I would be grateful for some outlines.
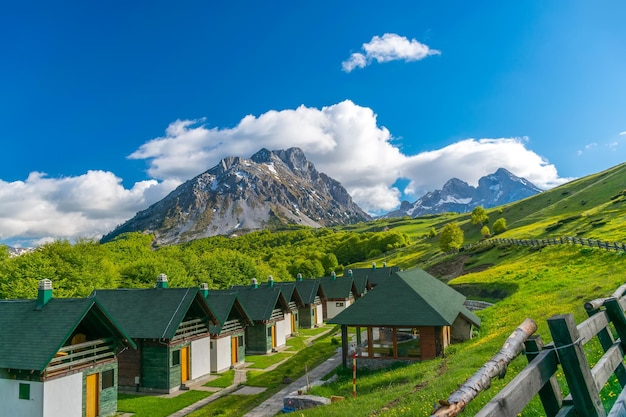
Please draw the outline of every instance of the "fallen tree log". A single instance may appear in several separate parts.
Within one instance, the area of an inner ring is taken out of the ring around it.
[[[523,323],[519,325],[507,339],[498,353],[487,362],[475,373],[469,378],[465,382],[460,388],[452,393],[447,399],[438,401],[440,405],[431,415],[431,417],[454,417],[460,414],[465,408],[469,402],[475,398],[481,392],[489,388],[493,378],[498,377],[503,378],[510,363],[524,348],[524,343],[537,329],[536,323],[528,317]]]

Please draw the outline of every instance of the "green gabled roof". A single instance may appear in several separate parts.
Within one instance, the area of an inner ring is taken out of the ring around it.
[[[91,296],[96,298],[133,339],[172,339],[181,323],[191,309],[198,315],[207,317],[209,321],[217,322],[215,315],[199,292],[197,287],[191,288],[163,288],[94,290]]]
[[[356,275],[358,276],[353,276],[353,279],[355,283],[355,285],[360,295],[361,294],[362,295],[366,293],[368,282],[368,276],[366,275]]]
[[[306,305],[313,304],[317,295],[321,292],[323,296],[323,289],[321,289],[320,282],[318,279],[303,279],[295,281],[295,285],[302,298],[303,303]]]
[[[207,296],[205,297],[207,302],[215,314],[220,324],[210,324],[210,334],[220,334],[223,325],[227,320],[234,315],[238,315],[245,324],[252,324],[252,320],[251,318],[239,300],[236,291],[230,290],[209,290]]]
[[[278,286],[283,294],[287,302],[295,302],[298,307],[304,306],[304,302],[301,295],[298,290],[294,282],[276,282],[272,285]]]
[[[420,269],[396,272],[346,309],[328,322],[334,324],[372,326],[450,326],[460,313],[469,321],[478,326],[480,325],[480,319],[468,310],[464,305],[465,297],[457,291]]]
[[[383,282],[390,276],[395,272],[401,271],[400,270],[399,266],[385,267],[359,268],[344,268],[344,276],[348,276],[352,271],[352,275],[355,280],[358,278],[366,277],[367,283],[371,286],[375,286]]]
[[[348,276],[342,277],[324,277],[319,279],[322,288],[327,299],[348,299],[351,293],[356,296],[358,296],[358,291],[352,277]]]
[[[231,290],[236,290],[238,298],[250,316],[255,321],[268,321],[271,317],[272,313],[275,308],[280,308],[285,311],[289,311],[287,299],[286,301],[281,290],[278,286],[261,286],[255,287],[251,286],[232,286]]]
[[[125,340],[129,346],[136,347],[129,337],[108,315],[105,309],[92,298],[71,299],[67,298],[51,298],[41,310],[36,310],[37,300],[0,300],[0,368],[17,369],[43,371],[62,346],[66,345],[72,334],[81,323],[91,329],[96,329],[95,334],[103,334],[97,337],[109,337],[113,336],[120,341]]]

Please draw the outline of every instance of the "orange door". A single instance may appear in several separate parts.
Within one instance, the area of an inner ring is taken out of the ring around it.
[[[296,333],[296,320],[295,313],[292,313],[291,318],[291,333],[292,335]]]
[[[87,376],[86,379],[86,417],[97,417],[99,413],[99,374],[95,373]]]
[[[275,326],[272,326],[271,329],[272,344],[272,348],[275,348],[276,346],[276,330]]]
[[[313,320],[314,320],[313,324],[314,326],[317,325],[318,319],[317,308],[318,307],[314,306],[313,315]]]
[[[190,360],[189,353],[189,347],[183,347],[185,348],[181,348],[181,383],[183,383],[189,380],[190,379],[189,372],[189,358]]]
[[[237,337],[232,337],[231,340],[231,365],[237,363],[238,361],[238,341]]]

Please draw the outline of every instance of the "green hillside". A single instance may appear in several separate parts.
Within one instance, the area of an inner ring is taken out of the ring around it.
[[[342,395],[350,399],[318,410],[302,412],[305,416],[364,416],[429,415],[436,401],[444,398],[499,350],[506,337],[528,316],[539,324],[538,333],[549,341],[546,319],[554,314],[573,313],[578,323],[586,317],[583,307],[585,301],[609,295],[626,280],[626,253],[572,245],[547,246],[485,245],[445,254],[439,248],[440,232],[447,223],[457,222],[463,231],[466,246],[483,240],[481,225],[472,223],[470,214],[447,213],[413,219],[409,218],[385,219],[334,229],[302,229],[280,232],[259,232],[233,238],[219,237],[197,240],[184,245],[155,248],[149,235],[127,234],[105,244],[87,240],[72,244],[61,241],[46,245],[32,253],[13,258],[0,251],[0,298],[35,297],[38,279],[52,278],[56,297],[85,296],[95,288],[150,287],[160,272],[168,274],[170,286],[187,286],[207,282],[212,289],[249,282],[252,277],[262,279],[272,274],[276,280],[293,280],[298,272],[314,277],[343,272],[344,267],[369,266],[373,262],[409,268],[420,267],[443,279],[470,298],[495,302],[494,307],[478,312],[483,324],[473,340],[450,347],[445,358],[394,369],[358,375],[358,398],[352,401],[352,372],[340,372],[337,382],[316,389],[321,395]],[[494,237],[538,239],[572,236],[626,243],[626,163],[602,172],[579,179],[513,204],[487,210],[490,230],[498,219],[505,219],[506,230]],[[464,414],[470,416],[512,378],[526,363],[523,357],[515,360],[506,376],[476,400]],[[538,401],[521,415],[526,416],[542,415]],[[607,386],[603,394],[609,403],[617,387]]]
[[[441,276],[462,274],[448,282],[471,298],[480,298],[494,301],[495,305],[478,313],[482,320],[482,327],[473,340],[452,347],[443,359],[370,374],[364,373],[357,381],[359,394],[356,399],[321,409],[303,412],[305,416],[339,416],[349,414],[355,416],[429,416],[437,400],[444,399],[499,350],[510,333],[528,316],[538,323],[538,332],[548,343],[550,339],[546,319],[555,314],[573,313],[578,323],[587,317],[583,305],[585,301],[608,296],[619,286],[626,282],[626,253],[573,245],[526,247],[510,245],[499,246],[489,245],[475,251],[466,251],[442,257],[433,247],[429,248],[422,244],[430,239],[432,246],[436,246],[437,238],[423,238],[410,247],[400,250],[385,259],[390,264],[407,264],[419,252],[418,264]],[[625,222],[626,204],[624,184],[626,165],[622,164],[604,172],[580,179],[541,194],[507,206],[489,210],[490,219],[505,217],[509,229],[500,236],[520,239],[538,239],[562,236],[576,236],[602,240],[626,242]],[[462,414],[472,416],[527,364],[526,359],[521,357],[514,361],[504,379],[494,381],[492,388],[482,393]],[[431,223],[422,225],[422,230],[430,226],[440,228],[448,221],[458,221],[465,232],[466,242],[480,241],[478,226],[470,223],[469,215],[459,215],[454,217],[433,218]],[[316,390],[319,395],[351,395],[352,377],[349,371],[341,374],[337,382]],[[603,389],[602,396],[606,408],[610,407],[620,386],[614,381]],[[521,415],[526,416],[545,415],[539,401],[535,400]],[[601,349],[596,342],[585,346],[588,354],[597,358]]]

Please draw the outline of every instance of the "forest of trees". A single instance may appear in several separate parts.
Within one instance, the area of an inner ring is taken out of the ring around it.
[[[271,232],[267,230],[232,238],[220,236],[196,240],[185,244],[153,248],[153,236],[137,233],[124,234],[105,244],[85,239],[74,243],[59,241],[47,244],[30,253],[10,258],[5,247],[0,246],[0,298],[36,298],[38,281],[44,278],[52,279],[55,297],[80,297],[88,295],[96,288],[137,288],[153,286],[159,273],[166,273],[171,287],[197,286],[205,281],[213,289],[227,288],[231,285],[249,283],[252,277],[263,281],[269,274],[279,281],[293,280],[299,272],[305,277],[327,276],[333,271],[342,273],[344,266],[370,258],[409,244],[409,239],[405,234],[391,231],[361,233],[328,229],[303,229],[289,232]]]

